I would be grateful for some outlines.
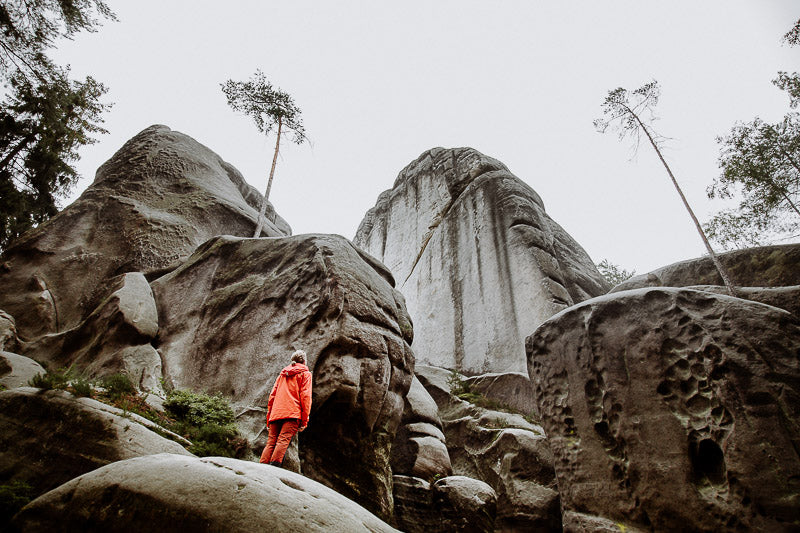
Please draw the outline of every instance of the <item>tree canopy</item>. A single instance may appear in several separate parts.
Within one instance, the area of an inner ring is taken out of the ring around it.
[[[718,161],[721,173],[707,190],[709,198],[740,198],[738,207],[717,212],[705,226],[710,237],[727,248],[758,245],[797,235],[800,228],[800,113],[789,112],[778,123],[770,124],[757,117],[748,123],[736,123],[728,135],[716,138],[722,149]],[[772,83],[788,95],[790,108],[796,108],[800,101],[800,74],[780,72]],[[784,41],[792,45],[800,44],[800,20],[784,37]]]
[[[6,75],[17,70],[27,76],[34,75],[43,81],[53,69],[57,69],[46,56],[47,50],[55,45],[59,38],[69,38],[81,31],[97,31],[102,18],[115,20],[115,16],[103,0],[7,0],[0,4],[0,31],[3,37],[0,41],[0,73]]]
[[[261,206],[254,237],[260,236],[267,204],[274,176],[281,139],[284,130],[292,131],[293,141],[297,144],[301,144],[307,141],[301,115],[301,111],[289,94],[273,87],[261,70],[257,70],[250,80],[245,82],[228,80],[220,86],[227,99],[228,105],[235,111],[243,113],[251,118],[260,132],[267,135],[276,129],[276,142],[265,194]]]
[[[106,131],[98,125],[101,113],[109,106],[98,102],[99,97],[106,91],[105,87],[89,76],[84,82],[71,81],[65,76],[54,77],[50,82],[33,84],[21,74],[11,79],[12,92],[0,108],[0,196],[0,249],[5,249],[11,240],[34,225],[48,219],[57,212],[56,199],[67,194],[79,177],[72,164],[78,159],[78,147],[96,142],[92,135]]]
[[[114,19],[114,15],[102,0],[10,0],[0,4],[0,79],[7,90],[0,105],[0,252],[17,236],[57,213],[57,201],[67,195],[79,177],[73,165],[79,159],[78,148],[97,142],[93,135],[107,132],[99,125],[103,122],[101,114],[111,106],[100,101],[107,88],[89,76],[83,81],[70,81],[68,69],[54,64],[45,54],[59,38],[70,38],[80,30],[95,31],[101,18]]]

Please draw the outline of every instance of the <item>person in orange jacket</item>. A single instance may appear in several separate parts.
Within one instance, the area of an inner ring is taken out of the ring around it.
[[[283,369],[276,380],[269,397],[267,418],[268,430],[267,444],[262,453],[260,463],[268,464],[280,467],[291,440],[297,432],[302,432],[308,424],[312,399],[312,375],[306,364],[306,353],[302,350],[298,350],[291,356],[292,363]]]

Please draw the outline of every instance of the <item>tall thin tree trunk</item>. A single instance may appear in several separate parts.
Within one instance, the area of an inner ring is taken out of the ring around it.
[[[717,269],[727,289],[728,293],[732,296],[736,296],[735,292],[727,271],[722,264],[711,246],[699,222],[685,197],[672,172],[669,166],[663,157],[657,145],[646,127],[635,112],[628,109],[643,130],[666,170],[682,201],[685,207],[689,213],[702,239],[714,265]]]
[[[277,136],[273,159],[267,185],[266,191],[260,209],[257,226],[253,236],[258,237],[260,236],[263,225],[266,208],[272,184],[277,161],[279,150],[282,126],[282,120],[279,116],[278,123]]]

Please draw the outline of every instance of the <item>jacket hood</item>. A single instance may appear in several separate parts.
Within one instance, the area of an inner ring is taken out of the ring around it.
[[[284,368],[281,372],[282,376],[289,377],[293,376],[302,372],[310,371],[308,367],[304,364],[298,363],[294,363]]]

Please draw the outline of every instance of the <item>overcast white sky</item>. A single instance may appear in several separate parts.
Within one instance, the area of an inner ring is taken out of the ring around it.
[[[542,196],[548,213],[584,247],[596,263],[605,258],[639,273],[705,253],[702,243],[653,151],[644,145],[632,162],[630,148],[610,133],[599,135],[591,125],[608,90],[621,86],[632,89],[654,78],[662,84],[658,131],[672,139],[667,156],[701,222],[722,206],[708,201],[704,191],[717,174],[718,135],[726,134],[737,120],[778,120],[788,109],[786,96],[770,83],[778,70],[800,70],[800,47],[790,48],[779,41],[800,16],[798,0],[468,1],[464,0],[387,2],[338,0],[333,2],[163,0],[109,1],[120,22],[107,22],[98,32],[61,43],[53,58],[72,65],[73,76],[92,75],[110,88],[107,99],[116,104],[106,116],[107,135],[83,151],[78,167],[84,177],[72,198],[88,187],[98,166],[143,128],[158,122],[196,138],[239,169],[248,181],[264,192],[274,138],[263,138],[248,119],[229,110],[219,85],[227,79],[245,80],[260,68],[275,85],[290,93],[301,108],[312,146],[284,145],[270,199],[296,233],[336,233],[352,238],[362,217],[405,165],[431,147],[470,146],[498,159]]]

